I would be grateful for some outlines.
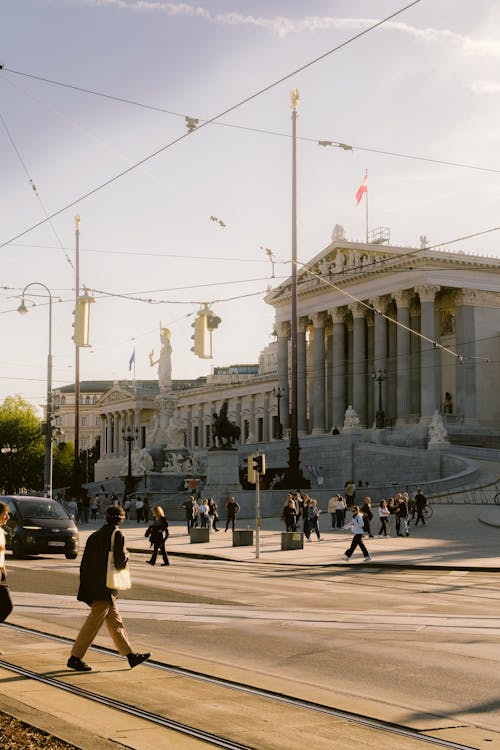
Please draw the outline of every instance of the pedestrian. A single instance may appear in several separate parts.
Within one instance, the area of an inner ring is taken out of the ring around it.
[[[344,488],[345,497],[346,501],[346,507],[351,509],[354,504],[355,500],[355,490],[356,492],[354,481],[351,479],[346,482]]]
[[[329,499],[328,504],[327,510],[330,514],[331,516],[331,520],[332,528],[336,528],[336,507],[337,495],[334,495]]]
[[[320,531],[319,526],[319,519],[321,511],[317,506],[317,502],[314,498],[309,498],[308,513],[308,531],[307,540],[311,542],[310,536],[312,531],[316,532],[317,540],[321,541]]]
[[[295,504],[293,497],[289,493],[288,497],[287,502],[283,509],[282,515],[282,519],[285,523],[286,531],[289,532],[295,532],[297,529],[297,512]]]
[[[371,532],[370,522],[373,518],[373,514],[371,506],[371,498],[367,496],[364,499],[364,503],[361,509],[361,513],[362,513],[365,519],[365,534],[366,532],[371,539],[374,535]]]
[[[230,523],[231,523],[233,532],[235,528],[235,524],[236,516],[240,509],[239,504],[235,500],[235,498],[231,496],[225,504],[225,508],[227,512],[227,515],[225,531],[227,532]]]
[[[93,497],[91,504],[91,511],[90,520],[97,520],[97,513],[99,509],[99,496],[98,494]]]
[[[195,507],[196,501],[194,495],[191,495],[189,499],[182,504],[181,507],[185,512],[187,528],[188,535],[190,533],[190,529],[194,527]]]
[[[404,493],[400,498],[400,502],[396,509],[396,517],[399,521],[400,528],[397,534],[399,536],[404,536],[408,537],[410,535],[408,529],[408,516],[409,516],[407,500]]]
[[[90,503],[90,499],[86,492],[82,499],[83,522],[88,525],[90,518],[90,510],[91,512]]]
[[[163,509],[160,505],[155,505],[152,510],[153,516],[153,520],[147,530],[145,536],[150,538],[150,543],[153,547],[152,558],[146,562],[154,567],[159,552],[163,559],[162,566],[169,566],[169,561],[165,546],[166,541],[169,535],[168,521],[165,517]]]
[[[143,514],[144,522],[147,523],[149,522],[149,517],[150,511],[149,500],[147,496],[144,498],[143,505]]]
[[[371,559],[368,551],[363,542],[364,524],[364,518],[357,506],[352,506],[351,510],[353,515],[352,521],[344,526],[345,529],[351,529],[353,536],[350,548],[345,552],[344,559],[348,561],[358,545],[364,557],[364,561],[370,561]]]
[[[417,526],[420,519],[425,526],[425,521],[423,513],[425,508],[427,504],[427,498],[422,492],[421,488],[417,487],[415,496],[414,497],[414,502],[416,510],[417,518],[416,516],[415,526]]]
[[[143,522],[144,504],[144,503],[141,496],[137,496],[135,503],[136,515],[137,524]]]
[[[310,536],[310,531],[309,510],[310,498],[305,492],[302,498],[302,511],[303,533],[307,540]]]
[[[336,495],[336,526],[338,529],[343,528],[345,523],[346,501],[341,495]]]
[[[388,526],[390,518],[390,513],[387,507],[387,503],[385,499],[382,499],[379,505],[378,512],[379,519],[381,524],[380,529],[378,535],[379,537],[383,535],[387,537],[388,533]]]
[[[106,586],[108,554],[111,550],[111,543],[113,537],[113,554],[114,564],[117,570],[122,570],[127,567],[128,559],[124,536],[118,526],[126,518],[122,507],[111,505],[106,510],[106,523],[99,529],[90,535],[87,541],[80,566],[80,582],[77,599],[86,603],[91,610],[74,643],[67,664],[69,668],[83,672],[91,671],[91,667],[82,660],[105,621],[116,648],[121,655],[127,657],[129,665],[132,669],[150,657],[150,653],[138,653],[133,650],[127,635],[124,624],[117,606],[117,591]]]
[[[208,504],[209,508],[208,512],[209,520],[210,527],[213,531],[218,532],[217,523],[219,520],[219,516],[217,506],[214,498],[210,498]]]
[[[5,532],[3,527],[10,517],[9,507],[7,503],[0,502],[0,622],[4,622],[11,613],[13,609],[13,605],[8,584],[5,563],[5,559],[6,539]],[[0,654],[4,654],[1,650]]]
[[[66,508],[68,513],[73,519],[77,523],[79,522],[78,505],[75,498],[71,497],[67,504]]]
[[[200,524],[201,528],[208,528],[209,516],[209,507],[208,502],[206,498],[200,501],[199,508],[199,514]]]

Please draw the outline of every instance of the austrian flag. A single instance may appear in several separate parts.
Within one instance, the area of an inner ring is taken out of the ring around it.
[[[364,179],[362,183],[356,192],[356,205],[360,205],[359,204],[363,196],[363,194],[367,193],[367,182],[368,176],[366,171]]]

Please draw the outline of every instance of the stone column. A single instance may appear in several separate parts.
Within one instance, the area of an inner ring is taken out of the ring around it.
[[[396,380],[397,394],[397,424],[407,424],[410,411],[410,319],[409,311],[410,297],[409,291],[400,291],[394,295],[397,306],[397,319],[398,323],[396,335],[397,337],[397,353],[396,368],[397,376]]]
[[[324,434],[325,430],[325,326],[325,322],[326,314],[323,312],[313,314],[312,319],[314,330],[313,373],[312,377],[313,385],[313,401],[314,405],[313,414],[312,435]]]
[[[373,371],[377,376],[380,369],[385,376],[387,372],[387,353],[388,349],[387,328],[387,320],[384,316],[388,302],[388,297],[384,295],[370,300],[371,305],[374,309],[374,341],[373,364]],[[379,399],[379,383],[375,380],[373,384],[375,411],[378,411]],[[386,402],[386,389],[384,380],[381,385],[382,405],[382,410],[385,410]]]
[[[307,367],[306,358],[307,354],[306,347],[306,330],[309,322],[307,317],[302,317],[298,319],[297,332],[297,425],[298,433],[304,435],[307,431]]]
[[[100,458],[103,459],[107,454],[107,425],[106,416],[102,413],[100,416],[101,423],[100,434]]]
[[[333,330],[328,321],[325,331],[326,347],[326,368],[325,397],[326,405],[325,407],[326,431],[329,432],[333,429],[333,404],[332,400],[333,392],[333,388],[332,384],[333,380]]]
[[[289,429],[289,414],[290,410],[289,401],[289,363],[288,359],[290,332],[290,322],[281,323],[277,326],[278,344],[278,367],[277,372],[278,386],[281,390],[282,395],[280,403],[280,416],[283,434]]]
[[[333,324],[333,364],[332,387],[332,403],[333,425],[339,429],[343,426],[346,407],[346,397],[345,393],[346,383],[345,337],[345,323],[344,321],[346,309],[341,307],[330,311]]]
[[[434,345],[436,338],[435,311],[435,295],[440,290],[439,286],[426,285],[415,288],[420,297],[421,309],[421,334],[427,338],[421,338],[421,360],[420,364],[421,374],[421,416],[420,421],[430,422],[435,410],[439,408],[439,400],[437,388],[438,379],[437,374],[438,359],[436,349]]]
[[[475,314],[476,291],[463,289],[456,297],[456,352],[462,355],[463,360],[457,360],[456,373],[457,394],[456,399],[456,413],[463,416],[465,423],[473,423],[477,422],[476,397],[476,381]]]
[[[372,311],[368,310],[366,315],[367,337],[367,365],[366,369],[367,375],[367,427],[371,427],[375,420],[375,412],[374,391],[371,385],[372,374],[374,369],[374,315]]]
[[[108,458],[112,456],[112,414],[108,412],[105,416],[106,422],[106,455]]]
[[[353,316],[353,355],[352,360],[353,382],[353,398],[352,405],[358,416],[360,421],[359,427],[366,427],[366,387],[367,383],[366,378],[367,373],[366,368],[366,326],[365,321],[366,307],[359,303],[355,303],[349,306]]]
[[[413,418],[415,419],[421,414],[420,404],[421,382],[420,364],[421,340],[419,335],[420,331],[420,306],[417,302],[416,298],[413,298],[410,307],[410,318],[411,328],[415,333],[410,336],[410,360],[411,404],[410,408]]]

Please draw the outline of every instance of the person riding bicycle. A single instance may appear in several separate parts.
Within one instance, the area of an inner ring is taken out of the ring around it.
[[[423,525],[425,525],[425,520],[423,514],[425,508],[427,504],[427,499],[418,486],[414,497],[414,501],[417,514],[417,517],[415,522],[415,526],[418,525],[419,520],[421,520]]]

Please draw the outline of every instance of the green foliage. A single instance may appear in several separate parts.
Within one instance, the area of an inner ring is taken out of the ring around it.
[[[15,489],[23,486],[29,489],[43,489],[44,439],[40,430],[40,421],[33,406],[17,395],[7,397],[0,407],[0,447],[7,445],[17,448],[17,453],[0,454],[2,485]]]
[[[73,476],[74,452],[74,444],[71,442],[57,444],[53,446],[53,488],[60,488],[67,487],[72,484]]]

